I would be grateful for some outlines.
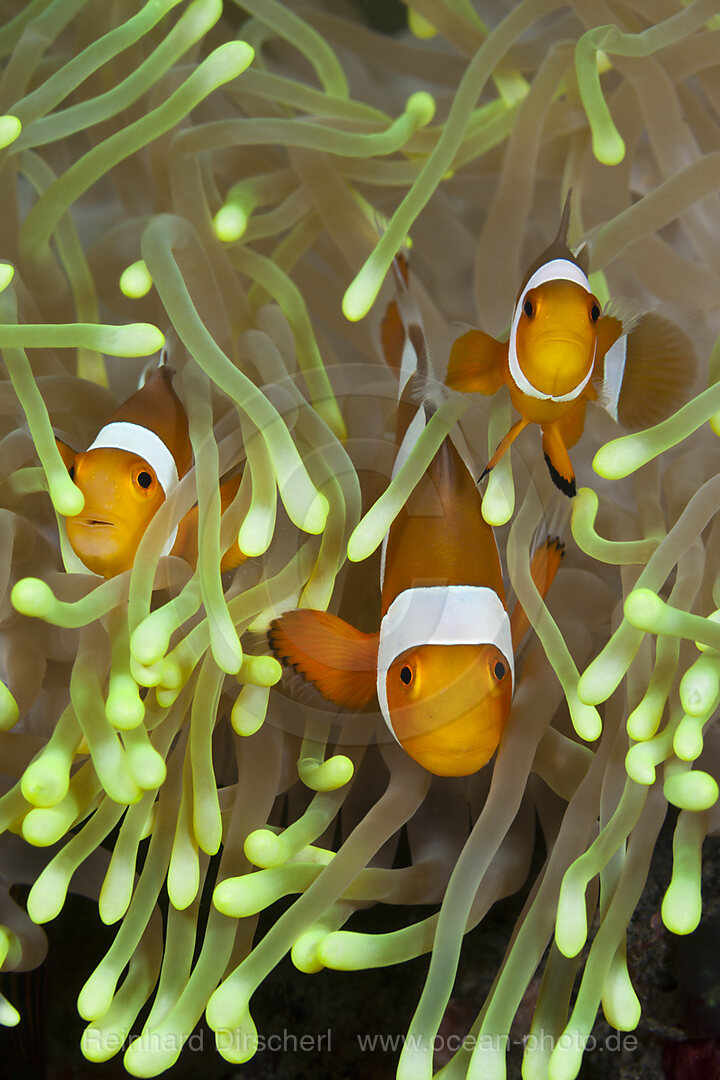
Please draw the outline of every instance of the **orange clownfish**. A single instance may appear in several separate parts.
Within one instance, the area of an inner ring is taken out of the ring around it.
[[[551,477],[558,488],[571,498],[576,492],[575,474],[567,451],[583,433],[587,401],[600,403],[622,425],[637,430],[664,420],[689,398],[697,364],[692,343],[673,323],[651,312],[624,328],[621,319],[602,309],[587,279],[587,250],[573,255],[567,246],[570,200],[568,193],[557,238],[528,270],[515,303],[508,342],[502,343],[479,330],[470,330],[453,343],[445,384],[452,389],[491,395],[507,384],[514,408],[521,416],[498,446],[483,475],[495,466],[505,451],[527,424],[538,423],[542,431],[542,447]]]
[[[381,571],[381,621],[378,633],[362,633],[337,616],[323,611],[295,610],[272,622],[268,639],[276,656],[330,701],[351,709],[363,708],[376,694],[382,714],[393,737],[414,760],[435,775],[462,776],[474,773],[489,761],[498,745],[509,714],[514,684],[514,649],[529,625],[520,607],[508,616],[499,555],[492,529],[481,514],[482,499],[465,457],[467,451],[458,432],[444,441],[427,472],[392,525],[383,543]],[[429,357],[419,313],[406,286],[404,260],[395,267],[400,304],[392,303],[384,321],[382,339],[386,358],[399,377],[396,473],[434,411],[430,402],[417,406],[414,388],[428,377]],[[547,591],[562,556],[562,546],[552,541],[533,559],[533,574],[542,592]]]
[[[57,444],[72,478],[84,497],[84,507],[80,514],[67,518],[65,523],[68,540],[76,556],[89,571],[108,579],[131,568],[140,542],[151,519],[192,464],[192,452],[185,410],[172,385],[173,370],[162,363],[138,390],[119,407],[85,452],[76,452],[58,439]],[[197,559],[197,507],[193,507],[166,541],[162,554],[179,555],[194,565]],[[223,511],[239,489],[240,477],[234,477],[220,488]],[[222,571],[238,565],[245,557],[235,544],[225,555],[221,565]]]

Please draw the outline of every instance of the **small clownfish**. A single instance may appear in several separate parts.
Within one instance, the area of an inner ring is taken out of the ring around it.
[[[89,571],[108,579],[131,568],[140,542],[152,518],[191,466],[192,452],[185,410],[172,385],[173,370],[162,363],[147,379],[143,386],[119,407],[85,452],[76,452],[60,440],[56,442],[72,478],[84,496],[85,504],[81,513],[65,519],[67,537],[76,556]],[[168,539],[161,554],[180,555],[194,566],[197,560],[197,509],[196,505],[188,512]],[[241,478],[233,477],[220,488],[222,510],[226,508],[237,492]],[[245,557],[234,544],[220,563],[223,571],[238,565]]]
[[[586,248],[574,256],[566,245],[571,199],[568,191],[558,235],[552,245],[542,253],[526,273],[514,308],[508,342],[502,343],[479,330],[468,331],[453,343],[445,383],[450,389],[493,395],[506,383],[514,407],[521,417],[500,443],[480,479],[489,473],[524,427],[533,422],[541,426],[543,452],[554,484],[570,498],[576,494],[576,479],[568,451],[583,434],[587,401],[599,403],[620,424],[636,431],[664,420],[689,399],[697,365],[693,344],[677,326],[652,312],[624,326],[622,320],[612,313],[612,305],[604,313],[587,279],[588,255]]]
[[[469,776],[488,762],[498,746],[509,714],[514,684],[514,650],[530,624],[519,605],[509,618],[495,536],[481,514],[482,499],[467,461],[468,452],[458,431],[444,441],[424,476],[391,527],[383,543],[381,569],[381,621],[378,633],[363,633],[332,613],[303,609],[288,612],[272,622],[268,638],[275,656],[328,700],[351,709],[363,708],[377,694],[380,710],[393,737],[413,759],[434,775]],[[394,264],[400,303],[391,303],[382,326],[383,352],[399,378],[396,474],[434,411],[430,401],[417,406],[416,387],[427,384],[430,362],[420,315],[407,288],[407,266],[401,257]],[[550,540],[533,558],[532,575],[543,595],[547,591],[562,558],[562,544]]]

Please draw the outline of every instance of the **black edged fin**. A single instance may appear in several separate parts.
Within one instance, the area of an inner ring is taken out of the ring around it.
[[[378,634],[364,634],[336,616],[326,612],[300,608],[272,621],[268,634],[271,650],[285,668],[290,668],[308,684],[312,684],[325,699],[350,709],[363,708],[376,693]]]
[[[575,497],[577,489],[575,477],[568,479],[560,474],[553,464],[549,455],[546,452],[544,455],[550,475],[554,483],[562,493],[571,498]]]
[[[562,493],[571,498],[576,495],[576,486],[574,470],[567,449],[563,440],[561,431],[555,422],[542,427],[542,447],[551,477],[554,483]]]

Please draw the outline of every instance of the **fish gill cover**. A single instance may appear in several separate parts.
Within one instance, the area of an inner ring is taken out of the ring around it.
[[[426,979],[396,1071],[401,1080],[432,1076],[434,1043],[453,989],[464,935],[528,878],[539,819],[538,871],[468,1039],[438,1075],[493,1078],[506,1076],[506,1036],[522,1003],[528,1018],[522,1077],[573,1080],[599,1010],[620,1031],[635,1030],[642,1010],[627,969],[626,936],[668,808],[675,808],[672,874],[662,902],[662,921],[676,935],[689,935],[701,921],[701,846],[718,828],[719,546],[720,320],[720,21],[715,0],[653,2],[410,0],[409,29],[392,38],[370,27],[354,5],[158,0],[141,3],[35,0],[2,4],[0,104],[0,351],[0,606],[0,954],[3,972],[38,966],[47,947],[40,927],[61,913],[69,889],[94,898],[98,919],[118,930],[78,995],[85,1057],[102,1063],[123,1048],[129,1074],[152,1077],[171,1067],[204,1013],[227,1063],[247,1062],[257,1045],[251,997],[288,951],[300,973],[382,967],[432,953]],[[507,390],[490,399],[448,395],[391,485],[396,384],[378,352],[378,326],[393,287],[384,283],[397,249],[411,241],[411,282],[441,375],[460,322],[502,333],[527,264],[554,236],[567,189],[573,189],[569,243],[590,243],[590,282],[598,298],[655,310],[686,328],[700,363],[694,398],[663,423],[629,436],[595,409],[572,456],[579,482],[565,560],[545,606],[529,575],[532,542],[555,498],[534,431],[525,432],[490,475],[484,500],[514,591],[536,630],[521,659],[511,717],[495,761],[469,779],[433,778],[402,752],[373,708],[351,717],[298,701],[282,689],[263,634],[276,614],[298,605],[349,614],[365,630],[378,624],[377,561],[369,560],[450,428],[459,421],[480,470],[512,423]],[[84,451],[165,344],[187,414],[194,465],[146,528],[132,570],[102,581],[74,561],[63,524],[84,505],[54,438]],[[198,566],[161,555],[168,534],[197,502]],[[402,906],[407,925],[384,934],[353,930],[353,914],[375,902]],[[243,470],[237,494],[221,517],[219,479]],[[221,574],[220,553],[236,542],[247,559],[230,575]],[[261,931],[257,918],[279,898],[298,895]],[[1,1023],[23,1024],[14,1003],[0,998]],[[401,837],[407,837],[407,865],[395,865]],[[412,905],[433,905],[435,913],[413,919]]]

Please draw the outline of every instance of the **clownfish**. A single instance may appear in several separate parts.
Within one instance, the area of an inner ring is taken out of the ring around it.
[[[528,269],[515,302],[508,341],[502,343],[478,329],[463,334],[452,346],[445,384],[452,389],[491,395],[507,384],[513,406],[521,417],[499,444],[481,478],[491,471],[520,432],[532,422],[541,426],[544,457],[555,485],[570,498],[576,494],[576,480],[568,451],[582,435],[587,402],[601,404],[619,424],[636,431],[664,420],[689,398],[696,371],[696,356],[690,340],[671,322],[651,312],[624,326],[622,320],[612,313],[612,304],[604,312],[588,281],[588,254],[585,248],[574,256],[566,244],[571,200],[568,191],[558,236]]]
[[[67,537],[75,555],[88,570],[107,579],[131,569],[140,542],[152,518],[191,466],[192,452],[185,410],[172,385],[173,370],[162,363],[140,388],[117,409],[86,451],[77,453],[60,440],[56,442],[72,479],[84,496],[84,507],[80,514],[65,519]],[[185,516],[167,540],[161,554],[180,555],[194,566],[197,560],[197,509],[196,505]],[[233,477],[220,488],[222,510],[232,501],[239,487],[241,477]],[[221,564],[222,571],[236,567],[245,557],[234,544],[225,554]]]
[[[515,677],[514,650],[529,625],[520,607],[508,615],[499,555],[493,531],[481,514],[482,499],[459,431],[445,439],[424,476],[393,523],[383,543],[381,565],[381,622],[377,633],[363,633],[332,613],[303,609],[288,612],[271,623],[268,640],[276,657],[329,701],[354,710],[367,705],[375,695],[391,735],[416,762],[435,775],[462,776],[472,774],[488,762],[498,746],[509,714]],[[400,257],[394,265],[400,303],[391,303],[382,327],[383,352],[399,377],[395,475],[434,412],[429,400],[417,406],[416,387],[428,383],[430,360],[420,316],[406,285],[406,264]],[[562,545],[552,540],[533,558],[533,575],[542,593],[547,591],[562,557]]]

